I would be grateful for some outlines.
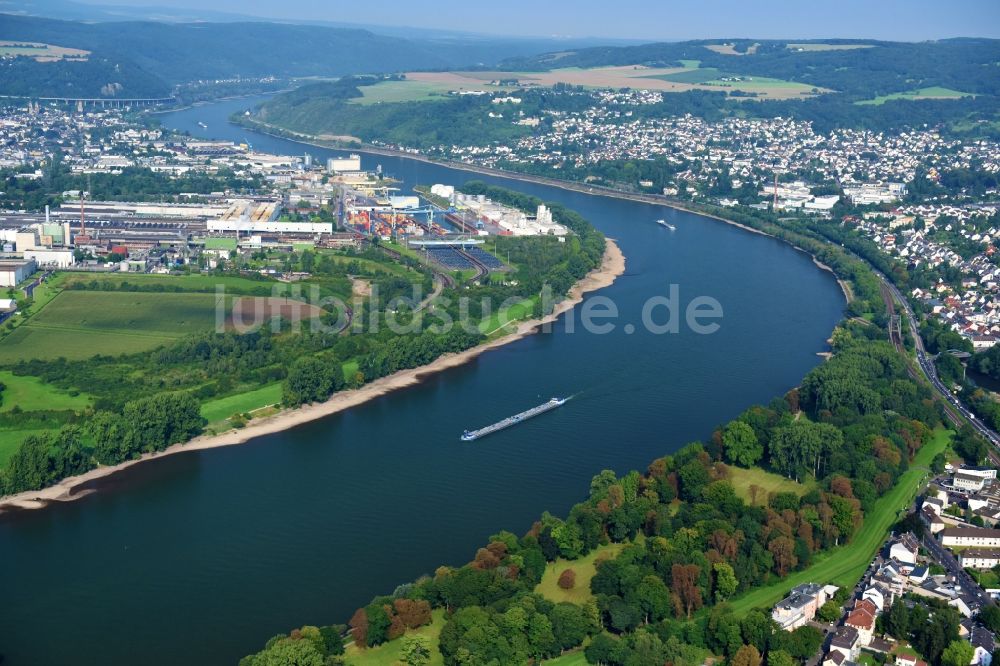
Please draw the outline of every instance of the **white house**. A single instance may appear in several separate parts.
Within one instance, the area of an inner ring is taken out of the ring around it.
[[[964,474],[972,476],[978,476],[984,479],[993,480],[997,479],[997,472],[996,468],[963,466],[959,471]]]
[[[975,474],[970,474],[963,470],[959,470],[953,475],[952,484],[956,489],[968,492],[977,492],[981,491],[986,483],[986,478]]]
[[[855,628],[846,625],[838,628],[831,637],[830,644],[830,652],[840,652],[846,660],[854,661],[859,657],[861,647],[858,632]]]
[[[958,557],[961,568],[986,569],[990,569],[1000,563],[1000,549],[978,548],[970,548],[962,551]]]
[[[873,586],[866,589],[862,596],[863,599],[868,600],[874,605],[879,612],[885,611],[885,593],[877,587]]]
[[[921,508],[920,514],[920,518],[927,526],[932,535],[937,534],[945,529],[945,524],[938,514],[929,506],[926,505]]]
[[[977,624],[972,629],[969,640],[975,651],[970,666],[990,666],[992,661],[992,656],[995,646],[995,638],[993,634],[981,625]]]
[[[947,527],[940,531],[941,544],[948,547],[1000,548],[1000,529],[993,529],[969,527]]]
[[[889,549],[889,558],[899,564],[900,573],[907,574],[916,566],[919,549],[919,544],[914,536],[909,533],[905,533],[893,542]]]
[[[808,583],[793,588],[789,596],[777,603],[772,611],[772,618],[782,630],[791,631],[804,625],[814,617],[817,611],[828,599],[827,589],[832,586],[824,586],[814,583]]]
[[[867,647],[871,641],[875,627],[877,613],[877,609],[873,603],[868,600],[860,600],[855,604],[854,608],[847,616],[844,621],[844,625],[856,629],[858,633],[858,640],[861,647]]]

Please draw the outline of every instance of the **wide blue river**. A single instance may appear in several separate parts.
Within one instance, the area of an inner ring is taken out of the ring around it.
[[[344,413],[235,447],[175,456],[116,475],[96,494],[62,506],[0,518],[0,652],[4,666],[35,664],[232,664],[275,634],[299,625],[345,622],[357,606],[443,564],[461,565],[498,529],[524,532],[545,509],[560,514],[585,496],[591,476],[606,467],[623,473],[699,439],[752,404],[783,394],[816,365],[845,303],[834,278],[804,254],[776,240],[695,215],[653,206],[472,174],[404,159],[365,155],[365,169],[380,164],[409,190],[414,184],[459,183],[478,177],[575,208],[618,242],[627,259],[627,272],[601,294],[615,301],[621,315],[614,333],[567,332],[564,318],[549,332],[528,337],[413,386]],[[163,124],[203,136],[250,141],[256,150],[292,154],[310,153],[320,160],[336,153],[258,134],[227,124],[226,117],[252,103],[238,99],[163,115]],[[724,314],[717,333],[699,336],[682,325],[678,334],[653,335],[640,326],[641,308],[649,297],[665,294],[677,284],[682,305],[701,295],[718,299]],[[556,395],[579,394],[565,407],[472,444],[458,442],[463,429],[487,424]],[[664,217],[678,228],[673,234],[654,223]]]

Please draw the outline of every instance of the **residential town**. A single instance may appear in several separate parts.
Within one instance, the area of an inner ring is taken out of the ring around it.
[[[679,168],[673,183],[664,187],[663,194],[709,196],[710,189],[726,177],[722,190],[737,190],[749,183],[754,189],[771,186],[772,193],[762,192],[764,204],[772,199],[774,174],[807,176],[814,186],[838,186],[852,203],[859,205],[896,202],[918,174],[935,180],[944,171],[973,168],[994,174],[1000,171],[1000,146],[992,140],[946,138],[935,128],[889,133],[840,128],[825,134],[815,131],[811,123],[787,118],[727,118],[714,122],[688,114],[666,118],[641,112],[643,108],[663,103],[664,93],[642,90],[587,92],[594,104],[581,111],[545,111],[546,122],[531,117],[527,123],[522,113],[491,112],[494,121],[528,124],[539,129],[534,133],[513,143],[482,146],[439,146],[430,154],[489,167],[516,167],[520,165],[547,165],[559,169],[622,161],[666,160]],[[637,189],[649,189],[653,184],[641,182],[632,183]],[[508,97],[497,97],[501,108],[510,104]],[[814,210],[828,210],[832,205],[821,202]],[[782,207],[793,208],[795,196]],[[403,146],[390,146],[412,152],[416,150]]]
[[[979,619],[979,613],[1000,597],[1000,528],[1000,485],[995,468],[947,465],[946,472],[932,479],[919,503],[918,515],[923,538],[910,531],[891,536],[876,555],[853,590],[841,590],[832,585],[812,582],[795,586],[787,597],[773,607],[771,618],[781,630],[792,631],[809,625],[824,633],[822,666],[840,666],[863,663],[892,663],[896,666],[918,666],[925,663],[909,644],[892,636],[892,622],[887,616],[896,603],[909,609],[926,604],[932,616],[935,608],[953,607],[959,616],[958,639],[972,646],[970,666],[990,666],[997,638]],[[831,608],[840,617],[831,622]]]

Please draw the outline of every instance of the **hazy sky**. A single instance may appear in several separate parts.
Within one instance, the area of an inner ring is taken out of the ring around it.
[[[1000,37],[1000,0],[557,0],[495,0],[489,3],[472,0],[389,0],[366,2],[332,0],[85,0],[94,4],[148,5],[168,7],[194,7],[300,21],[311,19],[372,24],[413,26],[498,34],[534,36],[551,35],[580,37],[589,36],[667,40],[728,37],[791,38],[858,37],[894,40],[921,40],[960,36]]]

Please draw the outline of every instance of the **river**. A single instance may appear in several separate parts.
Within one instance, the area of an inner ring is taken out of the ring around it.
[[[618,242],[627,259],[627,272],[601,293],[615,301],[622,316],[612,334],[568,333],[563,318],[547,333],[530,336],[423,382],[335,416],[240,446],[179,455],[131,469],[102,483],[101,491],[73,503],[0,518],[0,651],[5,666],[36,664],[232,664],[274,635],[300,625],[345,622],[357,606],[445,563],[460,566],[490,535],[504,528],[522,534],[545,509],[560,515],[585,496],[591,476],[606,467],[623,473],[699,439],[753,403],[766,402],[794,386],[817,363],[845,303],[836,281],[804,254],[776,240],[682,211],[473,174],[406,159],[365,155],[364,168],[380,164],[408,190],[415,184],[461,183],[473,177],[503,184],[576,209]],[[700,336],[683,327],[679,334],[626,333],[624,323],[639,324],[642,305],[650,296],[667,294],[669,284],[678,284],[681,302],[708,295],[720,301],[724,314],[718,333]],[[254,133],[226,123],[229,114],[253,102],[232,100],[160,116],[165,125],[212,137],[250,141],[255,149],[290,154],[310,153],[322,161],[335,152]],[[463,429],[487,424],[556,395],[579,394],[566,407],[469,445],[457,441]],[[664,217],[678,228],[672,233],[654,223]]]

